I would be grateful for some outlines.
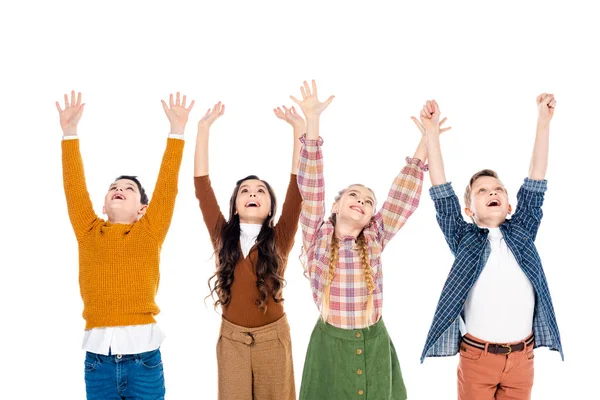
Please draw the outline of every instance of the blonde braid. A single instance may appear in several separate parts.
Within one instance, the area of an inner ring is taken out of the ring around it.
[[[374,304],[373,303],[373,298],[372,294],[375,288],[375,286],[371,269],[367,243],[366,239],[363,233],[361,232],[357,239],[357,243],[360,257],[363,267],[365,281],[367,288],[368,293],[366,309],[365,314],[365,318],[364,322],[366,326],[370,325],[372,321],[372,316]]]
[[[330,292],[331,284],[335,276],[335,272],[337,265],[339,257],[339,242],[337,238],[334,233],[332,237],[330,248],[330,256],[328,274],[327,281],[326,285],[324,289],[322,301],[321,313],[323,321],[327,322],[329,312],[330,304]]]

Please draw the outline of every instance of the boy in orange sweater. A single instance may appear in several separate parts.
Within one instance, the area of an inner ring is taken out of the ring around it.
[[[84,305],[83,316],[86,321],[83,349],[86,350],[85,373],[87,399],[163,399],[165,392],[162,362],[159,348],[164,337],[154,318],[160,311],[155,302],[159,281],[159,260],[161,247],[167,233],[173,212],[177,190],[178,176],[184,147],[183,134],[193,102],[186,109],[186,96],[181,100],[178,92],[175,102],[171,94],[169,105],[162,101],[164,110],[171,124],[171,130],[151,203],[138,179],[133,176],[120,176],[111,184],[105,197],[103,211],[108,217],[106,221],[95,214],[86,186],[76,127],[86,106],[81,101],[81,93],[71,92],[71,97],[65,94],[64,110],[56,101],[63,133],[62,154],[64,187],[69,215],[78,242],[79,254],[79,276],[80,290]]]

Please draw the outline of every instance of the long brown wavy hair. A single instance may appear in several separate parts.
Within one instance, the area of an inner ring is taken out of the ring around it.
[[[267,182],[254,175],[250,175],[236,182],[230,201],[229,216],[228,221],[224,223],[216,247],[216,272],[209,278],[208,283],[211,298],[216,293],[218,298],[214,303],[215,309],[218,305],[225,306],[230,305],[231,297],[231,287],[233,283],[235,266],[242,255],[239,243],[240,239],[240,221],[239,216],[236,212],[236,201],[241,184],[248,180],[260,180],[266,187],[271,199],[271,206],[269,215],[263,223],[256,242],[258,253],[257,265],[255,267],[257,279],[256,284],[260,296],[255,305],[265,314],[267,310],[267,302],[270,297],[277,303],[283,301],[281,294],[285,282],[280,273],[284,261],[277,249],[275,243],[274,217],[276,210],[276,200],[275,193]]]

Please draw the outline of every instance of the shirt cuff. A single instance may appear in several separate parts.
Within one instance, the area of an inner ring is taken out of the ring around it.
[[[62,140],[71,140],[78,139],[78,136],[76,135],[63,135],[62,138]]]
[[[526,190],[534,192],[544,193],[547,189],[547,180],[543,179],[544,180],[534,180],[529,178],[525,178],[524,181],[523,188]]]
[[[433,186],[429,189],[430,195],[433,200],[444,198],[451,197],[455,195],[454,191],[451,185],[451,181],[440,185],[434,186]]]
[[[406,157],[406,163],[408,164],[412,164],[416,165],[424,172],[428,171],[430,169],[429,168],[428,164],[423,164],[423,163],[420,159],[416,158]]]
[[[316,139],[308,139],[306,138],[306,134],[303,134],[300,138],[301,143],[307,146],[320,146],[323,144],[323,140],[322,137],[319,136],[319,138],[315,140]]]
[[[172,139],[177,139],[184,140],[184,134],[176,134],[170,133],[168,137]]]

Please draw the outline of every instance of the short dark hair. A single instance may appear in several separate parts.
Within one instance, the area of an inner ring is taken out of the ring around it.
[[[475,181],[481,177],[486,177],[486,176],[495,178],[502,183],[498,177],[498,174],[494,171],[490,169],[483,169],[474,174],[470,179],[469,183],[466,188],[464,196],[465,204],[466,208],[471,206],[471,199],[470,199],[472,187]]]
[[[149,204],[149,200],[144,188],[143,187],[140,182],[137,178],[137,176],[121,175],[115,179],[115,182],[122,179],[125,179],[133,181],[137,186],[140,193],[141,199],[140,197],[141,202],[144,206]]]

